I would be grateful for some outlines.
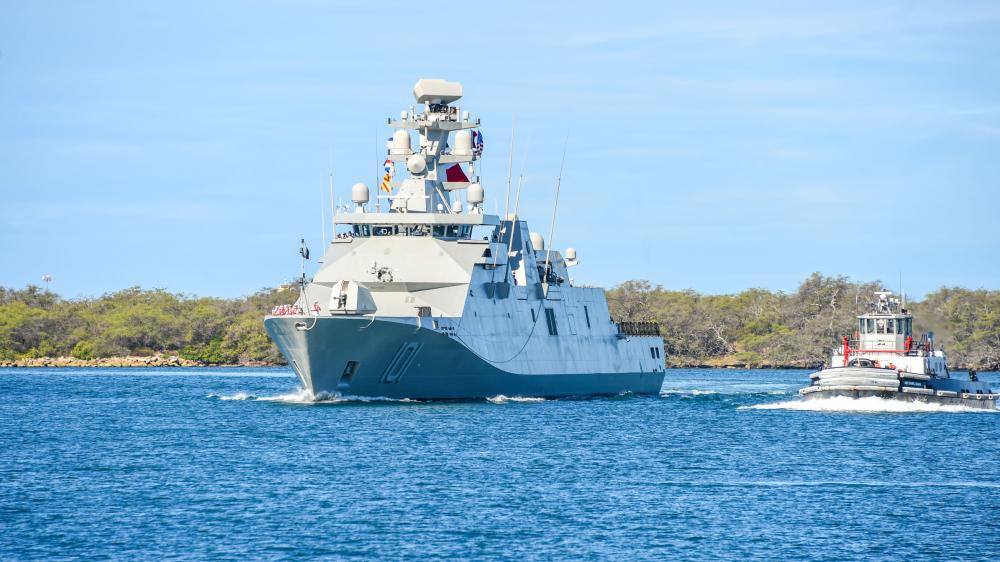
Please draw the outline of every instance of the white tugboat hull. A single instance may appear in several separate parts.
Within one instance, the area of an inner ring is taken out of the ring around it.
[[[826,368],[812,374],[813,384],[798,391],[805,400],[824,399],[836,397],[858,398],[873,397],[911,402],[933,403],[945,405],[956,405],[973,408],[995,410],[998,395],[991,393],[988,384],[978,381],[967,381],[948,378],[942,378],[878,368],[849,367]]]

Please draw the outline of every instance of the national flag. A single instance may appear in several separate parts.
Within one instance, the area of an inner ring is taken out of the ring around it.
[[[469,179],[462,168],[459,164],[454,164],[446,169],[446,181],[451,182],[469,182]]]
[[[391,183],[394,176],[394,165],[391,159],[386,159],[384,163],[384,168],[385,172],[381,182],[380,189],[386,192],[391,192],[392,187]]]
[[[389,150],[393,149],[392,148],[392,145],[393,137],[389,137],[387,140],[386,144],[386,148]]]
[[[481,157],[483,152],[484,146],[484,137],[482,132],[473,130],[473,152],[476,157]]]

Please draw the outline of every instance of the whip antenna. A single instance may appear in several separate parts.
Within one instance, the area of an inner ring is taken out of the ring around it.
[[[509,211],[509,207],[511,184],[511,180],[514,144],[516,129],[516,115],[512,121],[511,144],[510,142],[507,184],[505,204],[504,220],[506,220]]]
[[[527,150],[528,144],[526,141],[525,146],[524,158],[522,162],[522,167],[519,176],[515,198],[515,206],[513,211],[513,215],[516,220],[519,206],[519,201],[523,180],[524,172],[526,167],[526,163],[528,152]],[[512,231],[509,242],[508,255],[512,251],[513,239],[513,233]],[[513,229],[514,222],[512,220],[511,224]]]
[[[544,284],[546,288],[546,292],[545,296],[547,297],[548,278],[552,244],[554,238],[555,224],[557,213],[561,183],[561,178],[563,173],[568,143],[568,135],[564,142],[564,149],[555,191],[555,196],[549,234],[548,242],[546,250],[546,258],[543,273],[545,275]]]
[[[325,206],[326,202],[325,200],[326,196],[324,192],[323,186],[321,185],[320,193],[321,195],[321,203],[320,207],[321,213],[322,238],[321,239],[324,246],[328,243],[326,236],[325,227],[326,222],[325,215]]]
[[[331,141],[330,154],[329,190],[329,200],[331,215],[331,222],[333,231],[331,236],[336,237],[336,214],[334,198],[334,145]]]

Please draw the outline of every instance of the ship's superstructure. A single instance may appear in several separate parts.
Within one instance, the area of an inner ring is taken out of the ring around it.
[[[944,350],[935,348],[933,333],[925,334],[917,341],[913,336],[913,315],[905,307],[905,303],[887,290],[874,293],[875,298],[869,311],[858,316],[854,338],[843,337],[840,347],[832,355],[829,366],[811,375],[812,384],[799,392],[806,398],[819,398],[835,396],[861,397],[868,396],[918,401],[965,405],[980,408],[995,408],[997,396],[988,383],[979,380],[974,371],[965,378],[953,378],[948,368]]]
[[[389,124],[397,129],[387,144],[386,174],[374,205],[366,184],[352,186],[353,209],[335,215],[336,232],[311,283],[303,280],[296,304],[278,309],[265,319],[265,326],[306,388],[310,392],[425,399],[472,398],[494,396],[558,396],[658,392],[664,376],[662,344],[656,325],[617,323],[610,317],[603,289],[573,286],[568,269],[579,262],[572,247],[564,254],[546,247],[542,235],[532,232],[516,212],[501,218],[484,212],[484,192],[474,170],[484,148],[478,122],[454,104],[463,94],[459,83],[424,79],[417,82],[413,93],[423,112],[411,107]],[[394,165],[403,164],[409,175],[403,181],[394,180]]]

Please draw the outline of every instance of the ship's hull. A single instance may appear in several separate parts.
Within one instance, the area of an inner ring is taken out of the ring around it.
[[[406,399],[472,399],[498,396],[553,397],[659,393],[664,376],[664,371],[621,372],[514,373],[478,355],[452,336],[427,328],[418,328],[414,324],[359,317],[332,317],[280,316],[265,318],[265,327],[299,378],[304,388],[316,395],[324,393],[358,396]]]
[[[901,372],[889,369],[859,367],[826,368],[811,375],[814,384],[799,391],[804,399],[809,400],[838,397],[856,398],[875,397],[903,401],[955,405],[981,409],[996,409],[997,394],[992,393],[988,384],[981,381],[971,381]]]

